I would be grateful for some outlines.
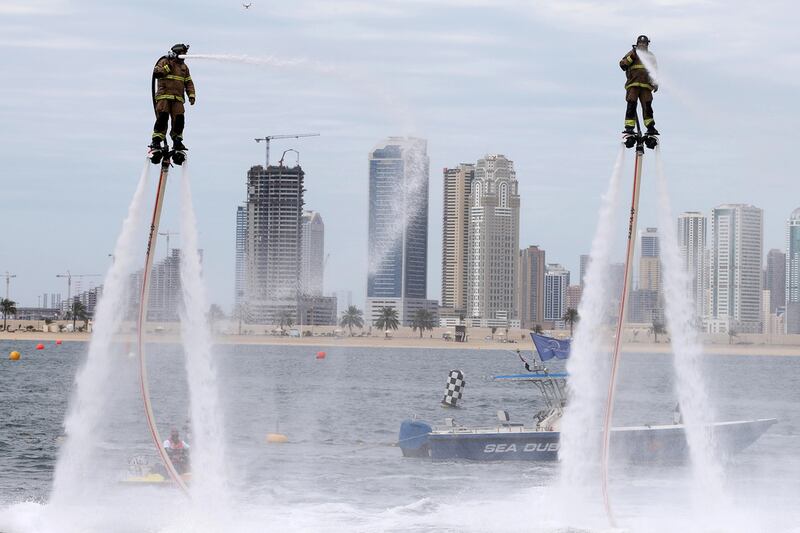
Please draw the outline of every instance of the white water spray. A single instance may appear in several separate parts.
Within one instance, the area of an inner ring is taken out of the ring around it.
[[[140,178],[114,249],[114,260],[104,279],[103,294],[97,305],[93,326],[93,332],[86,361],[77,374],[75,381],[75,389],[65,421],[66,440],[62,448],[55,470],[51,501],[54,506],[81,501],[93,485],[89,482],[97,461],[100,428],[106,415],[107,399],[112,394],[110,380],[113,363],[112,344],[124,317],[129,289],[129,275],[133,273],[140,255],[140,234],[145,228],[146,206],[144,200],[150,164],[147,160]]]
[[[604,400],[601,376],[607,374],[608,362],[604,340],[608,338],[603,326],[609,307],[610,287],[610,260],[614,239],[614,216],[618,210],[620,184],[625,158],[625,148],[621,144],[607,189],[602,198],[597,227],[592,243],[590,259],[585,279],[585,288],[579,307],[580,321],[575,332],[571,355],[566,367],[569,374],[569,402],[562,420],[559,457],[562,464],[561,475],[562,487],[574,496],[575,491],[586,489],[586,495],[597,493],[594,482],[598,461],[599,428],[603,410]]]
[[[193,438],[192,449],[193,472],[190,493],[195,504],[202,507],[205,514],[212,510],[212,516],[219,516],[219,512],[230,508],[228,498],[228,484],[225,465],[225,446],[223,418],[212,353],[212,341],[207,318],[209,307],[205,288],[201,274],[201,264],[198,249],[197,225],[193,204],[187,164],[184,163],[181,182],[181,217],[182,253],[180,266],[183,306],[181,314],[182,334],[190,396],[190,407]]]
[[[379,108],[390,115],[400,126],[405,133],[410,133],[416,130],[413,109],[406,101],[398,96],[396,89],[383,84],[380,79],[374,76],[370,76],[352,69],[302,58],[281,58],[274,56],[252,56],[244,54],[189,54],[182,57],[188,60],[207,60],[223,62],[232,62],[256,66],[284,69],[298,69],[339,79],[349,84],[360,94],[366,94],[376,101],[380,103]]]
[[[665,314],[674,354],[674,366],[676,378],[676,389],[686,430],[686,435],[690,451],[699,507],[708,510],[726,504],[722,469],[715,452],[712,435],[708,429],[715,417],[702,375],[702,347],[697,337],[695,307],[690,297],[691,274],[683,267],[675,233],[667,184],[659,147],[656,151],[656,165],[658,177],[659,202],[658,209],[659,225],[665,229],[661,238],[661,259],[664,271],[664,291],[666,303]]]
[[[402,145],[403,175],[398,181],[392,184],[394,188],[392,194],[394,201],[386,207],[381,219],[376,220],[375,234],[370,236],[370,243],[368,273],[373,275],[383,269],[394,270],[393,253],[399,245],[410,246],[404,237],[409,226],[420,218],[427,216],[428,200],[429,163],[423,141],[415,139],[397,141]],[[399,252],[404,258],[408,252],[408,248]],[[393,144],[390,140],[387,144]]]

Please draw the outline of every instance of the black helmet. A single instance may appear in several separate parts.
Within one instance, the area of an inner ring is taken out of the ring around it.
[[[189,45],[181,43],[177,43],[179,44],[176,44],[171,47],[171,51],[176,55],[183,55],[187,54],[189,49]]]
[[[648,46],[650,42],[649,38],[645,35],[639,35],[636,42],[637,46],[640,45]]]

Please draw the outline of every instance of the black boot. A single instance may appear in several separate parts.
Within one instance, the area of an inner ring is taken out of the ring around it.
[[[176,151],[185,151],[189,149],[182,143],[182,139],[180,138],[174,138],[173,141],[173,150]]]
[[[654,125],[650,124],[652,125],[648,126],[646,131],[647,135],[655,136],[660,134],[659,133],[657,129],[656,129]]]
[[[628,135],[632,135],[635,133],[634,128],[633,126],[625,126],[625,127],[622,133]]]
[[[151,144],[147,147],[152,151],[161,151],[162,149],[161,143],[160,139],[156,138],[153,138]]]

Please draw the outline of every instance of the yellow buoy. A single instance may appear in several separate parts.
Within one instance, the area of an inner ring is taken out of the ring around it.
[[[288,443],[288,438],[286,435],[278,433],[268,433],[265,439],[267,443]]]
[[[9,355],[9,359],[13,361],[16,361],[20,359],[20,353],[17,351],[11,351]]]

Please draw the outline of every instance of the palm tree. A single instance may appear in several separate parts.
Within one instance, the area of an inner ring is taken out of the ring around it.
[[[732,327],[728,328],[729,344],[733,344],[733,340],[737,335],[737,331]]]
[[[563,318],[566,324],[568,324],[570,328],[570,338],[573,334],[574,325],[580,321],[580,317],[577,309],[573,308],[568,308]]]
[[[285,310],[280,313],[279,318],[280,322],[279,325],[282,333],[284,331],[284,327],[288,327],[291,328],[294,324],[292,315],[289,311]]]
[[[386,307],[380,308],[380,313],[378,317],[374,322],[375,326],[383,330],[388,332],[389,329],[396,330],[399,328],[399,320],[396,308]]]
[[[416,331],[418,329],[420,334],[420,338],[422,338],[423,333],[426,329],[432,331],[435,326],[434,316],[428,309],[419,309],[414,313],[412,320],[412,331]]]
[[[68,312],[68,318],[71,318],[73,322],[73,332],[77,331],[76,330],[76,321],[79,320],[85,321],[85,322],[88,327],[88,319],[89,319],[86,308],[83,303],[76,299],[74,300],[70,309]]]
[[[654,319],[652,323],[650,330],[653,334],[655,343],[658,343],[658,335],[667,333],[664,323],[658,319]]]
[[[0,301],[0,310],[3,314],[3,331],[6,331],[7,323],[7,318],[17,314],[16,302],[6,298],[5,298]]]
[[[354,305],[350,305],[345,311],[342,316],[340,323],[341,327],[347,327],[350,332],[350,336],[353,336],[353,327],[363,328],[364,324],[363,315],[363,311],[359,309]]]

